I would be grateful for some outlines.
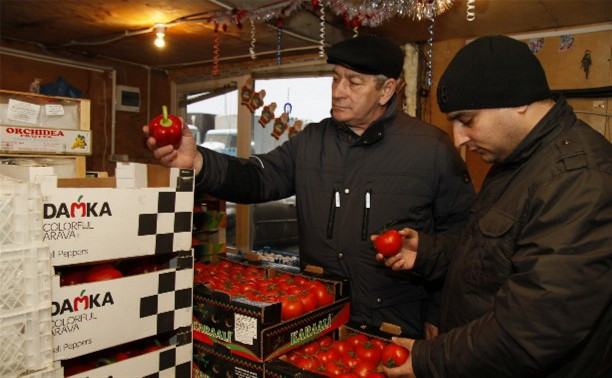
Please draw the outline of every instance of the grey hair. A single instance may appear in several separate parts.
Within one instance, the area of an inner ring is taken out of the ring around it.
[[[384,84],[389,78],[386,76],[382,74],[379,74],[375,76],[376,84],[376,89],[381,89]]]

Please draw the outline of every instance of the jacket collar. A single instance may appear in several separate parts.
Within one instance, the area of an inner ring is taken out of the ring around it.
[[[385,112],[377,119],[369,125],[369,126],[359,138],[355,144],[356,145],[370,145],[376,143],[384,137],[384,130],[386,125],[397,116],[398,110],[398,99],[397,94],[394,94],[387,104]],[[332,123],[340,130],[354,134],[354,133],[347,124],[337,121],[332,116]]]
[[[559,95],[554,106],[548,112],[536,125],[520,143],[505,161],[500,163],[500,165],[508,166],[509,165],[516,165],[520,164],[529,158],[540,148],[556,137],[568,127],[568,123],[571,124],[575,116],[563,96]]]

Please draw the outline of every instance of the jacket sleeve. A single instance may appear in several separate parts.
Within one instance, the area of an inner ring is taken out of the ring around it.
[[[474,187],[464,163],[448,137],[445,133],[439,140],[435,157],[436,171],[434,187],[437,191],[434,197],[433,209],[434,223],[434,229],[436,233],[460,234],[475,196]],[[439,324],[439,311],[441,299],[442,282],[430,280],[424,286],[428,294],[425,304],[425,316],[427,321],[435,325]]]
[[[202,170],[196,178],[196,192],[204,192],[225,200],[244,204],[265,202],[289,197],[294,194],[295,153],[298,144],[299,134],[268,153],[253,156],[248,159],[243,159],[215,152],[202,147],[198,147],[204,162]]]
[[[556,366],[579,351],[583,342],[589,337],[599,322],[608,321],[603,317],[612,297],[612,236],[612,176],[608,173],[592,170],[566,171],[556,178],[534,188],[530,203],[520,222],[521,229],[515,244],[515,253],[512,258],[513,273],[495,295],[492,311],[431,341],[416,341],[412,352],[414,370],[417,377],[491,376],[500,377],[533,376]]]

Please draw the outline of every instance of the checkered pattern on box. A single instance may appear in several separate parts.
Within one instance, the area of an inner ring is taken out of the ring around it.
[[[158,193],[157,208],[155,212],[140,214],[139,218],[138,235],[143,238],[154,239],[154,249],[156,254],[166,253],[183,249],[183,247],[191,243],[192,220],[193,198],[193,193],[188,185],[182,184],[190,190],[187,190],[179,184],[175,191],[162,191]]]
[[[147,375],[142,378],[159,378],[166,377],[187,378],[191,378],[191,371],[192,367],[191,363],[192,355],[192,344],[190,343],[185,345],[174,348],[164,351],[159,354],[158,370],[154,373]]]
[[[156,334],[168,332],[187,325],[191,324],[191,312],[184,309],[191,309],[192,305],[192,271],[188,269],[174,272],[163,273],[158,275],[157,290],[157,294],[140,298],[140,319],[154,317],[156,322]]]

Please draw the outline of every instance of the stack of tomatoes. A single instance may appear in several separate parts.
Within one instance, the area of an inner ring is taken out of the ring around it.
[[[213,290],[224,292],[233,297],[242,297],[254,301],[268,303],[281,302],[281,320],[287,320],[295,318],[319,308],[334,303],[335,295],[333,288],[327,286],[320,281],[297,275],[285,273],[272,277],[266,277],[266,271],[260,268],[231,262],[226,260],[222,260],[216,264],[203,264],[198,262],[194,263],[194,280],[196,284],[206,284]]]
[[[347,337],[342,341],[334,341],[331,337],[326,336],[307,344],[296,350],[290,352],[287,356],[287,361],[305,370],[332,377],[371,377],[386,377],[381,371],[381,365],[388,367],[396,367],[405,363],[409,355],[408,351],[403,347],[375,338],[370,338],[363,334],[355,334]]]

